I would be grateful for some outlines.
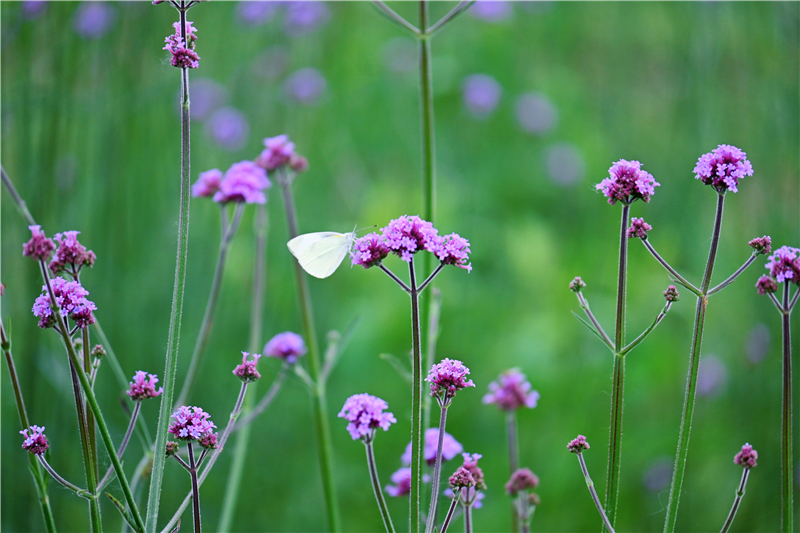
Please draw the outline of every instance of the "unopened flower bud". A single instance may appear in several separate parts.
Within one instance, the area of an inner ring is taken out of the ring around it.
[[[178,453],[179,449],[179,443],[175,441],[168,441],[166,444],[165,453],[166,451],[166,456],[176,455]]]
[[[590,446],[586,439],[586,437],[582,435],[578,435],[577,437],[568,443],[567,447],[570,452],[578,454],[582,453],[582,451],[590,448]]]
[[[768,236],[762,236],[764,237],[754,238],[748,243],[757,253],[762,254],[771,254],[771,238]]]
[[[755,467],[757,464],[758,453],[752,446],[747,443],[742,446],[742,450],[734,456],[734,463],[748,469]]]
[[[574,292],[577,293],[581,292],[582,288],[587,286],[585,282],[580,277],[576,277],[569,283],[569,289]]]
[[[107,354],[103,346],[99,344],[98,344],[92,349],[91,354],[92,356],[97,358],[100,359],[106,356]]]
[[[506,491],[509,495],[515,496],[520,492],[524,490],[536,488],[539,483],[539,479],[533,472],[526,468],[516,470],[512,475],[510,479],[505,485]]]
[[[463,466],[460,466],[456,471],[449,479],[450,486],[454,488],[466,488],[475,486],[476,482],[473,476],[469,470]]]
[[[51,239],[47,238],[44,232],[39,225],[32,225],[28,227],[32,233],[32,238],[23,245],[23,256],[29,256],[40,261],[47,261],[50,257],[55,249],[55,244]]]
[[[645,222],[643,218],[632,218],[630,227],[627,230],[627,238],[639,238],[645,240],[647,239],[647,232],[652,230],[652,226]]]
[[[293,154],[290,158],[289,163],[290,168],[298,173],[306,171],[309,167],[308,160],[304,157],[297,154]]]
[[[663,293],[665,298],[667,302],[674,302],[679,301],[679,292],[677,288],[673,285],[669,285],[667,289]]]
[[[763,295],[770,293],[773,293],[777,291],[777,282],[772,278],[766,275],[762,275],[757,281],[756,286],[758,294]]]
[[[535,506],[539,506],[540,504],[540,499],[537,493],[533,492],[531,492],[528,497],[529,503],[530,505]]]

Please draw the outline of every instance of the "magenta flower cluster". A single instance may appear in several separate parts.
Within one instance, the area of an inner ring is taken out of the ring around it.
[[[256,164],[268,171],[272,171],[282,167],[287,166],[296,172],[302,172],[308,169],[308,162],[306,158],[300,155],[295,152],[295,144],[291,141],[287,135],[283,134],[275,137],[267,138],[263,141],[265,148],[255,161]]]
[[[210,419],[210,415],[201,408],[194,406],[181,406],[172,416],[174,420],[167,431],[174,435],[176,439],[187,441],[198,440],[202,446],[204,442],[208,443],[210,439],[216,442],[216,438],[211,439],[211,435],[216,426]]]
[[[513,472],[510,479],[506,484],[506,492],[510,495],[515,496],[523,490],[534,489],[539,485],[539,478],[530,470],[526,468],[522,468]]]
[[[476,484],[475,480],[471,472],[463,466],[460,466],[449,479],[449,483],[452,488],[465,488],[474,487]]]
[[[746,443],[742,447],[741,451],[736,454],[734,458],[734,463],[748,469],[755,467],[757,464],[758,453],[750,444]]]
[[[152,374],[148,374],[143,371],[137,371],[135,374],[132,382],[130,382],[130,387],[127,393],[130,398],[135,401],[140,401],[144,399],[156,397],[163,393],[163,387],[160,387],[157,391],[155,388],[156,383],[159,381],[156,375]]]
[[[482,458],[482,454],[473,454],[463,453],[462,456],[464,460],[462,467],[469,471],[474,479],[476,489],[486,490],[486,486],[482,469],[478,465],[478,461]]]
[[[748,244],[759,254],[771,254],[771,236],[765,236],[752,239]]]
[[[303,356],[308,351],[302,337],[295,333],[287,331],[276,335],[268,341],[264,348],[264,354],[271,357],[276,357],[282,359],[290,364],[295,363],[299,357]]]
[[[243,357],[242,360],[242,364],[237,366],[233,371],[233,374],[238,377],[241,381],[246,383],[253,382],[261,378],[261,374],[257,371],[256,366],[258,359],[263,356],[260,354],[253,354],[253,360],[247,360],[247,356],[251,355],[247,352],[242,352]]]
[[[62,234],[58,232],[54,238],[60,244],[54,258],[49,264],[49,268],[54,274],[62,271],[69,265],[71,268],[70,273],[75,274],[84,266],[92,267],[96,259],[96,255],[91,250],[87,250],[77,239],[78,231],[67,231]]]
[[[22,448],[35,455],[43,455],[49,447],[47,440],[44,434],[45,427],[41,427],[34,425],[20,432],[24,438]]]
[[[631,221],[631,225],[627,230],[627,238],[634,238],[647,239],[647,233],[652,230],[652,226],[646,222],[645,222],[643,218],[639,218],[633,217]]]
[[[720,192],[730,191],[736,193],[739,180],[746,176],[752,176],[754,172],[751,164],[746,158],[746,153],[734,146],[726,145],[719,145],[715,150],[700,157],[693,171],[698,179],[704,183],[712,186]]]
[[[374,436],[376,429],[380,427],[385,431],[389,429],[390,424],[398,422],[391,412],[384,413],[383,410],[388,408],[388,404],[380,398],[367,394],[357,394],[348,398],[338,416],[348,421],[347,429],[354,441],[360,439],[370,442]]]
[[[535,408],[537,404],[540,395],[537,390],[532,390],[531,384],[526,380],[526,376],[517,369],[510,369],[500,375],[497,381],[494,381],[489,384],[489,392],[484,396],[482,400],[484,404],[495,404],[499,409],[507,411],[513,411],[522,407]]]
[[[769,276],[763,275],[757,280],[756,287],[759,295],[763,295],[773,293],[777,291],[777,284],[775,280]]]
[[[356,240],[351,251],[351,259],[353,265],[363,265],[366,269],[380,264],[383,259],[389,255],[390,249],[384,243],[382,235],[372,232]]]
[[[771,276],[779,282],[783,282],[789,280],[800,285],[800,260],[798,256],[800,253],[800,249],[787,246],[783,246],[778,249],[769,257],[766,267],[769,271]]]
[[[76,281],[67,281],[61,277],[56,277],[51,280],[52,289],[63,317],[69,316],[75,322],[78,327],[84,328],[94,323],[95,319],[92,312],[97,309],[95,304],[85,297],[90,293]],[[42,295],[36,298],[32,310],[34,315],[40,319],[38,324],[41,329],[55,326],[57,321],[50,305],[50,298],[46,286],[42,286]]]
[[[411,483],[411,468],[403,467],[398,470],[391,475],[391,481],[395,485],[388,485],[384,488],[388,494],[393,497],[398,497],[407,495],[410,493]]]
[[[173,23],[175,33],[165,38],[166,45],[163,48],[171,53],[171,62],[172,66],[180,68],[198,68],[200,58],[194,50],[195,46],[195,42],[197,38],[195,34],[197,30],[193,27],[191,22],[186,21],[186,40],[181,36],[180,22]]]
[[[213,200],[218,203],[239,202],[265,204],[266,198],[264,191],[272,186],[267,176],[266,171],[251,161],[242,161],[232,165],[223,176],[220,170],[214,169],[201,173],[198,179],[192,186],[192,192],[194,197],[204,197],[213,196]]]
[[[47,238],[44,232],[39,225],[32,225],[28,227],[32,234],[32,238],[23,245],[23,256],[29,256],[40,261],[47,261],[55,248],[55,244],[51,239]]]
[[[570,452],[578,454],[587,449],[590,449],[590,446],[586,439],[586,437],[582,435],[578,435],[577,437],[568,443],[567,447]]]
[[[474,381],[466,379],[470,372],[468,368],[459,360],[453,360],[446,358],[442,362],[433,365],[425,380],[430,383],[431,392],[430,395],[439,399],[443,399],[445,404],[456,395],[457,392],[467,387],[475,387]]]
[[[642,169],[640,161],[628,161],[623,159],[614,163],[609,170],[610,177],[603,179],[595,188],[601,191],[608,199],[608,203],[614,205],[618,200],[624,204],[629,204],[638,199],[648,202],[654,193],[654,188],[661,185],[654,180],[653,176]]]
[[[435,462],[438,445],[439,432],[438,428],[428,428],[425,432],[424,437],[423,458],[429,466],[433,466]],[[442,462],[451,460],[459,454],[463,452],[463,446],[457,441],[449,433],[445,432],[443,439],[442,458]],[[409,442],[401,458],[401,462],[410,466],[412,459],[412,444]]]

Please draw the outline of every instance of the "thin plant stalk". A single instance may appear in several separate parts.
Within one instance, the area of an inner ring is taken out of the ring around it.
[[[465,533],[473,533],[472,514],[472,505],[470,504],[465,506],[464,519]]]
[[[95,499],[94,494],[71,483],[58,474],[46,460],[44,455],[37,455],[36,457],[45,470],[60,484],[80,496],[86,498],[91,501]]]
[[[440,313],[441,315],[442,297],[441,291],[437,288],[432,288],[429,302],[428,313],[425,358],[425,368],[431,368],[434,363],[438,338]],[[425,396],[423,407],[423,427],[426,428],[430,427],[432,400],[431,396]]]
[[[794,479],[793,472],[792,449],[793,444],[792,431],[792,366],[791,355],[790,300],[789,296],[790,280],[786,279],[784,283],[782,313],[782,395],[781,454],[781,512],[782,533],[791,533],[793,529],[793,487]]]
[[[506,413],[506,420],[507,434],[509,458],[510,476],[519,468],[519,453],[518,438],[516,410],[511,410]],[[515,532],[519,531],[520,523],[520,518],[515,505],[512,501],[512,527],[511,531]]]
[[[582,454],[577,454],[580,464],[587,486],[605,527],[610,533],[614,533],[613,527],[602,506],[594,486],[594,484],[590,476]]]
[[[202,533],[201,521],[201,517],[199,495],[199,488],[197,474],[197,462],[196,464],[193,448],[193,441],[188,441],[189,470],[191,478],[193,510],[193,517],[194,533]]]
[[[688,453],[689,438],[697,388],[697,376],[705,315],[708,298],[707,294],[715,262],[719,242],[724,203],[724,194],[718,194],[715,220],[708,260],[697,300],[690,354],[690,361],[679,434],[677,454],[673,473],[664,529],[665,533],[674,533],[676,524],[678,505],[682,491],[682,487]]]
[[[291,364],[284,362],[278,374],[266,394],[255,408],[251,407],[249,413],[237,423],[233,429],[234,433],[242,430],[252,422],[254,421],[256,417],[269,407],[279,392],[287,374]]]
[[[411,465],[412,473],[410,492],[410,525],[409,532],[418,533],[420,529],[420,501],[422,433],[421,427],[422,403],[422,369],[419,302],[413,256],[409,263],[409,269],[412,323],[412,351],[413,355],[412,372],[412,423],[411,427],[412,459]]]
[[[445,519],[441,529],[440,533],[446,533],[447,530],[452,519],[458,504],[460,495],[463,489],[460,487],[454,491],[453,499],[450,505]]]
[[[750,468],[744,468],[741,480],[732,507],[720,533],[727,533],[735,517],[741,502],[742,498],[745,493],[745,488],[749,474]]]
[[[395,529],[393,525],[389,511],[384,497],[382,491],[378,476],[375,459],[372,438],[365,443],[368,466],[373,489],[384,524],[387,533],[395,533]]]
[[[435,460],[434,471],[431,488],[431,501],[427,519],[426,533],[432,533],[435,525],[438,503],[438,499],[441,475],[442,457],[443,443],[445,432],[447,413],[448,406],[442,406],[441,410],[438,437],[437,450]]]
[[[97,448],[95,422],[93,412],[84,406],[86,419],[86,429],[87,445],[90,453],[87,465],[87,488],[90,493],[97,494],[97,489],[99,476],[98,471]],[[84,372],[88,375],[92,372],[91,356],[90,351],[90,337],[88,328],[81,328],[81,334],[83,353]],[[92,526],[92,531],[96,533],[102,531],[102,523],[100,511],[100,505],[98,499],[94,498],[90,500],[90,513],[96,521]]]
[[[190,207],[190,117],[189,76],[187,68],[181,68],[181,164],[180,197],[178,240],[174,283],[167,348],[165,357],[164,390],[161,401],[155,444],[155,449],[146,516],[146,533],[154,533],[156,529],[166,456],[163,452],[166,446],[168,425],[172,409],[178,358],[188,251],[188,239]],[[180,29],[182,38],[186,43],[186,9],[180,9]],[[181,6],[185,6],[185,1],[181,0]]]
[[[419,5],[420,50],[419,54],[421,117],[422,140],[423,178],[423,218],[433,224],[435,218],[436,192],[435,147],[432,65],[431,38],[425,33],[430,25],[429,14],[429,2],[425,0],[420,0]]]
[[[136,401],[135,405],[128,428],[124,436],[119,448],[116,453],[119,458],[122,458],[130,439],[141,409],[141,401]],[[96,491],[97,493],[101,492],[106,485],[111,479],[111,477],[114,472],[113,468],[109,468],[104,476],[98,484]]]

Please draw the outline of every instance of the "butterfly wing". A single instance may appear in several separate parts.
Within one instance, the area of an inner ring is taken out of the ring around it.
[[[318,232],[301,235],[291,240],[286,244],[304,270],[311,275],[321,279],[329,277],[340,265],[353,243],[355,233]]]

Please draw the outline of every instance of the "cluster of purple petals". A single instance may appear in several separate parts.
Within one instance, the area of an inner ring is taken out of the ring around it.
[[[674,302],[679,301],[679,292],[675,285],[669,285],[667,289],[663,293],[667,302]]]
[[[367,394],[357,394],[348,398],[338,416],[348,421],[347,429],[353,440],[363,439],[368,440],[374,436],[375,429],[379,427],[386,431],[392,423],[398,422],[391,412],[384,413],[383,410],[388,408],[388,404],[380,398]]]
[[[68,231],[63,233],[57,233],[54,238],[59,244],[55,256],[49,265],[49,268],[54,274],[64,270],[67,265],[71,265],[73,272],[77,272],[85,265],[92,267],[96,259],[96,255],[91,250],[87,250],[77,239],[78,231]]]
[[[609,172],[610,177],[606,178],[596,185],[596,190],[601,190],[608,199],[608,203],[613,205],[618,201],[628,204],[638,199],[648,202],[654,191],[655,186],[660,186],[649,173],[641,169],[641,163],[637,161],[628,161],[623,159],[616,162],[610,167]]]
[[[130,382],[130,387],[127,393],[130,398],[135,401],[140,401],[144,399],[156,397],[163,393],[163,387],[160,387],[157,391],[155,388],[156,383],[159,381],[156,375],[152,374],[148,374],[143,371],[137,371],[134,376],[133,382]]]
[[[462,454],[464,461],[462,466],[470,472],[475,482],[475,486],[477,489],[486,490],[486,486],[483,473],[481,469],[477,464],[482,455],[480,454],[472,454],[464,453]]]
[[[218,446],[218,433],[209,432],[204,435],[199,439],[198,438],[198,442],[203,448],[210,449],[216,449]]]
[[[198,68],[200,58],[194,50],[195,46],[195,42],[197,38],[195,34],[196,28],[193,27],[191,22],[186,21],[186,41],[181,37],[180,22],[174,22],[175,33],[165,38],[166,45],[163,48],[171,53],[171,65],[180,68]]]
[[[590,446],[586,439],[586,437],[582,435],[578,435],[577,437],[568,443],[567,447],[570,452],[578,454],[582,453],[582,451],[590,448]]]
[[[287,331],[276,335],[268,341],[264,348],[264,354],[271,357],[276,357],[282,359],[291,364],[306,353],[307,349],[303,339],[300,335]]]
[[[474,381],[467,379],[467,376],[470,372],[468,368],[460,361],[447,358],[441,362],[433,365],[424,381],[431,383],[431,396],[438,397],[453,398],[457,392],[467,387],[475,387]]]
[[[530,470],[526,468],[522,468],[513,472],[510,479],[506,484],[506,491],[509,495],[516,496],[521,491],[531,489],[535,489],[539,483],[539,478]]]
[[[399,256],[403,261],[410,262],[413,255],[419,251],[426,250],[433,253],[437,251],[438,232],[430,222],[424,220],[417,216],[409,216],[405,215],[391,221],[388,225],[381,230],[384,242],[391,252]]]
[[[489,392],[484,396],[482,400],[484,404],[496,404],[499,409],[507,411],[513,411],[522,407],[535,408],[537,404],[540,395],[537,390],[532,390],[531,384],[526,380],[526,376],[517,369],[510,369],[500,375],[497,381],[489,384]]]
[[[75,322],[77,326],[83,328],[93,324],[95,320],[92,311],[97,309],[95,304],[85,297],[90,293],[76,281],[67,281],[61,277],[54,277],[51,282],[52,289],[63,317],[69,316]],[[50,306],[50,298],[46,286],[43,286],[41,295],[35,299],[32,311],[34,315],[40,319],[39,328],[53,327],[57,322]]]
[[[223,178],[222,172],[218,169],[212,169],[207,171],[200,173],[198,180],[192,185],[192,195],[195,197],[209,197],[215,195],[220,189],[220,185]]]
[[[242,364],[237,366],[233,371],[233,374],[238,377],[241,381],[246,383],[253,382],[261,378],[261,374],[257,371],[256,366],[258,359],[263,355],[259,354],[253,354],[253,360],[247,360],[247,358],[250,354],[246,352],[242,352],[243,355]]]
[[[771,254],[771,237],[765,235],[765,236],[757,238],[752,239],[748,244],[757,252],[761,254]]]
[[[748,469],[755,467],[757,464],[758,453],[751,445],[746,443],[742,447],[741,451],[736,454],[734,458],[734,463]]]
[[[719,145],[715,150],[700,157],[693,171],[696,175],[696,179],[700,179],[704,183],[712,186],[720,192],[728,190],[736,194],[739,179],[754,175],[752,164],[746,159],[746,153],[734,146],[726,145]]]
[[[647,238],[647,233],[652,230],[652,226],[645,222],[643,218],[632,218],[630,227],[627,230],[627,238],[639,238],[643,240]]]
[[[35,455],[43,455],[49,447],[47,440],[44,434],[45,427],[41,427],[34,425],[20,432],[24,437],[22,448]]]
[[[438,428],[428,428],[425,432],[425,439],[423,451],[423,458],[429,466],[433,466],[435,462],[438,445],[439,432]],[[463,446],[450,435],[449,433],[445,432],[443,440],[442,457],[442,461],[447,461],[451,460],[459,454],[463,452]],[[409,442],[400,460],[405,464],[410,465],[412,460],[412,444]]]
[[[411,483],[411,468],[403,467],[393,473],[390,479],[394,485],[388,485],[384,488],[390,496],[395,497],[405,496],[410,493]]]
[[[37,260],[43,261],[47,261],[55,248],[55,244],[51,239],[47,238],[44,232],[39,225],[28,226],[32,233],[32,238],[27,242],[23,244],[23,256],[29,256]]]
[[[777,286],[777,282],[772,278],[768,276],[764,275],[757,280],[756,287],[759,295],[763,295],[776,292],[778,287]]]
[[[790,280],[800,285],[800,260],[797,258],[800,253],[800,249],[786,246],[783,246],[774,252],[768,259],[766,266],[772,276],[779,282]]]
[[[263,141],[265,148],[255,161],[256,164],[268,171],[272,171],[289,163],[294,153],[295,144],[289,140],[287,135],[283,134],[275,137],[267,138]]]
[[[390,252],[389,248],[384,244],[382,235],[372,232],[356,240],[350,253],[351,257],[351,261],[353,265],[361,265],[367,268],[378,265]]]
[[[449,483],[452,488],[466,488],[475,486],[476,482],[471,472],[466,468],[461,465],[449,479]]]
[[[266,204],[265,190],[272,186],[267,176],[266,171],[251,161],[242,161],[232,165],[226,172],[223,179],[219,183],[219,189],[214,195],[213,200],[218,203],[235,202]]]
[[[187,441],[200,440],[212,433],[216,426],[210,419],[210,415],[201,408],[194,406],[181,406],[172,416],[174,421],[169,427],[168,432],[174,435],[176,439]]]
[[[469,241],[455,233],[442,237],[434,252],[442,264],[449,265],[454,265],[471,272],[472,268],[471,263],[468,263],[470,250]]]

